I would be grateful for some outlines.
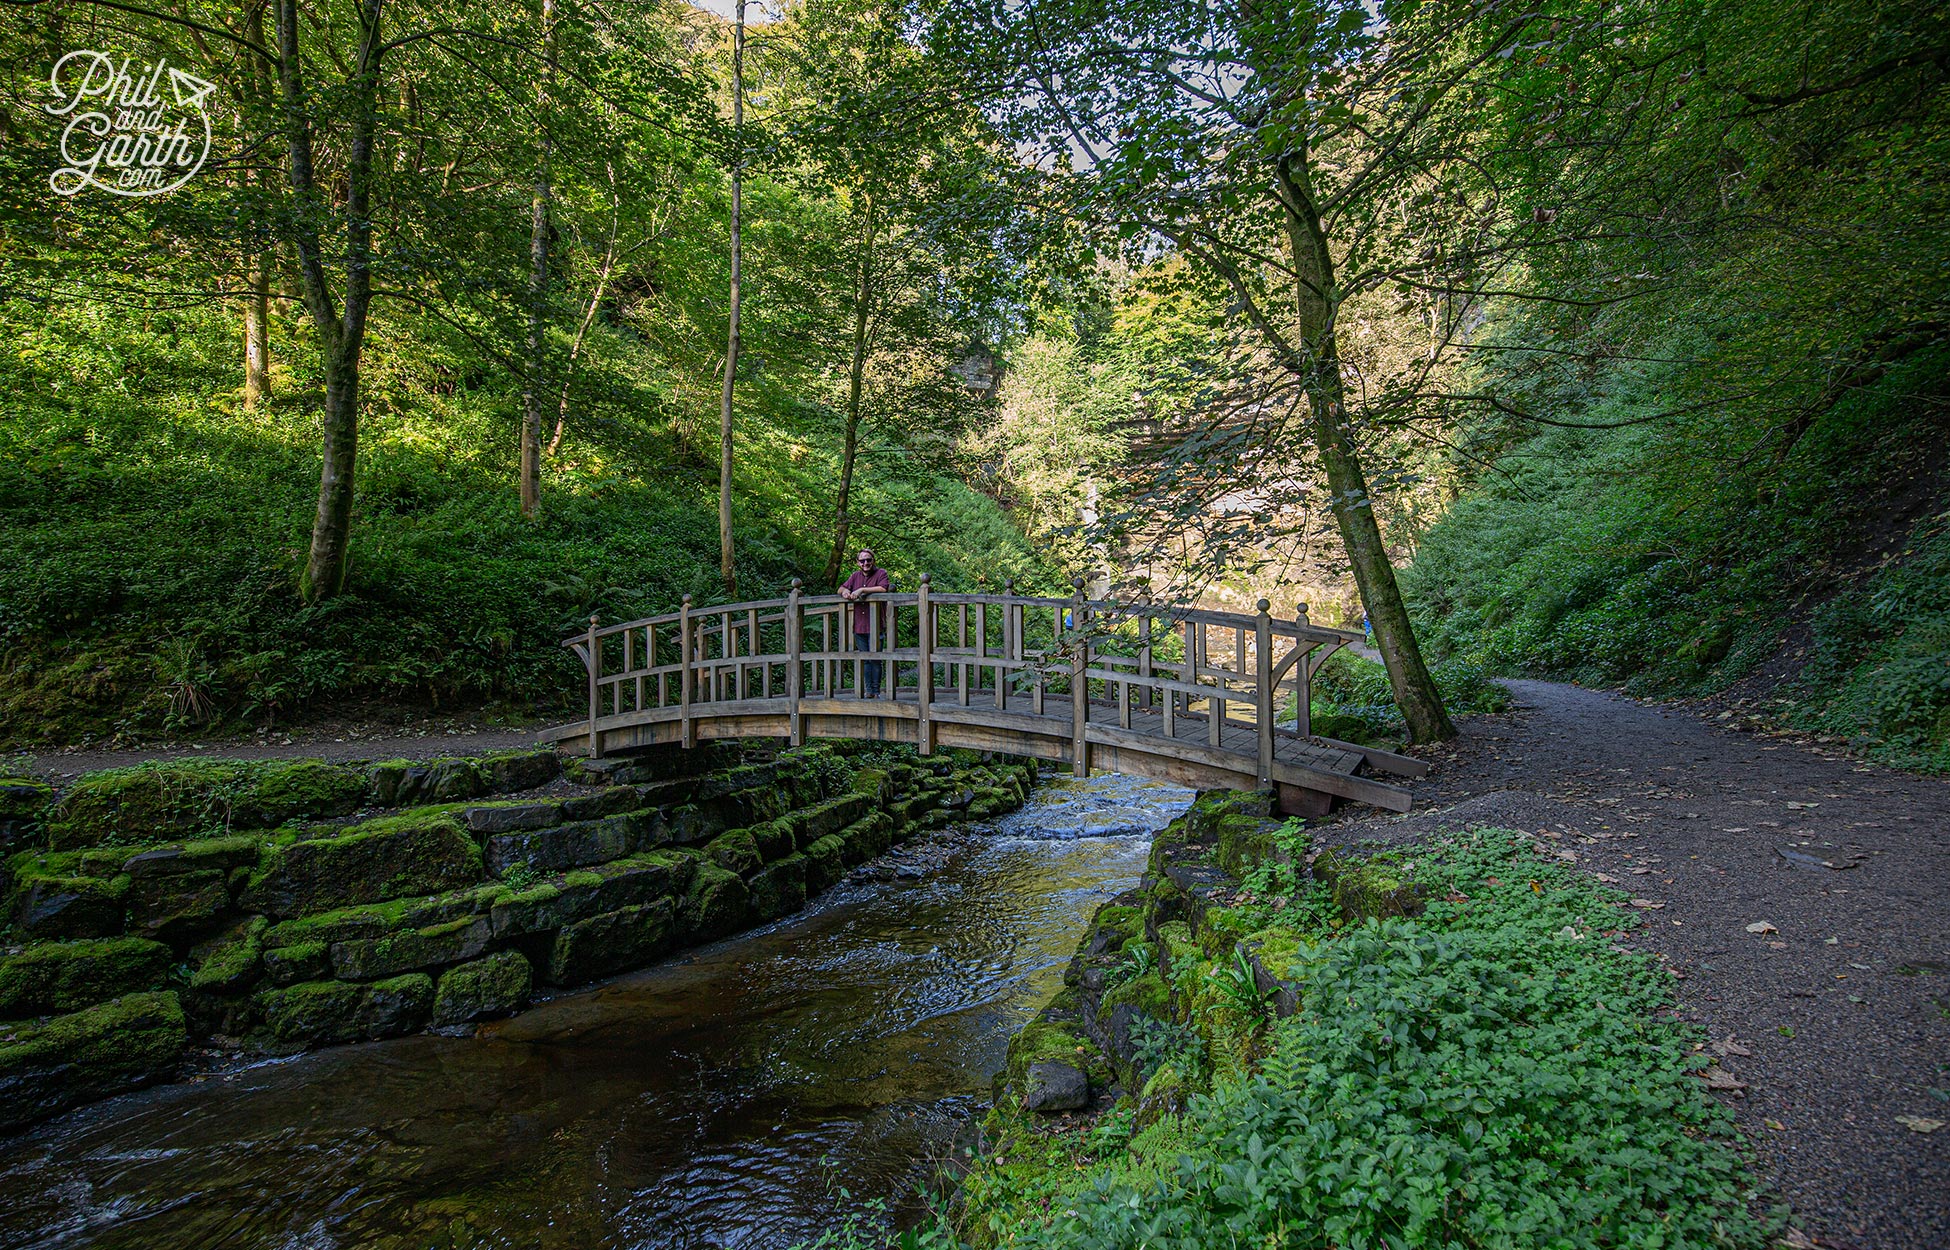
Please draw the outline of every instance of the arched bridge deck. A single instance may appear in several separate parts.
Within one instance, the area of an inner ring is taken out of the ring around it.
[[[876,595],[871,651],[852,650],[852,607],[836,596],[804,596],[797,581],[787,598],[694,609],[687,595],[679,612],[603,627],[566,641],[588,669],[588,716],[544,736],[596,756],[722,737],[847,738],[913,743],[924,755],[942,746],[988,749],[1065,763],[1080,777],[1094,770],[1128,773],[1205,788],[1275,788],[1285,811],[1321,815],[1335,796],[1407,812],[1410,792],[1366,774],[1371,770],[1415,777],[1427,771],[1419,760],[1311,734],[1308,713],[1312,678],[1327,655],[1361,636],[1309,623],[1303,604],[1293,620],[1275,619],[1262,600],[1257,614],[1172,609],[1074,598],[934,593],[925,575],[916,594]],[[885,669],[878,697],[864,698],[868,663]]]

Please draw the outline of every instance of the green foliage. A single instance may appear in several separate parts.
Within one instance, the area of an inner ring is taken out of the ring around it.
[[[232,329],[217,316],[180,312],[131,324],[0,304],[0,322],[21,351],[0,355],[0,382],[13,398],[0,422],[12,450],[0,471],[0,740],[40,744],[121,733],[206,730],[215,723],[282,719],[317,703],[366,693],[439,705],[496,701],[516,712],[559,713],[578,697],[580,666],[556,643],[594,613],[613,621],[671,609],[684,592],[708,601],[715,591],[715,480],[690,463],[669,428],[622,422],[628,411],[657,413],[658,368],[639,339],[601,333],[611,364],[588,366],[605,379],[585,436],[549,466],[543,518],[524,522],[515,506],[507,378],[472,363],[456,374],[402,380],[363,434],[349,595],[310,607],[292,591],[316,492],[316,419],[303,389],[264,417],[240,415],[216,359],[230,354]],[[989,501],[942,472],[891,455],[862,470],[855,524],[907,586],[928,570],[941,588],[994,586],[1007,574],[1037,585],[1043,563]],[[757,396],[741,430],[738,515],[741,586],[763,595],[822,566],[837,457],[831,429],[778,394]],[[390,349],[409,357],[420,345],[402,333]]]
[[[1327,658],[1313,678],[1312,727],[1317,734],[1348,741],[1375,743],[1400,740],[1407,731],[1395,702],[1385,666],[1342,648]],[[1510,703],[1508,691],[1489,677],[1487,669],[1477,660],[1454,654],[1430,665],[1430,673],[1451,717],[1504,710]]]
[[[1730,418],[1667,430],[1555,431],[1521,442],[1425,536],[1403,582],[1426,647],[1446,665],[1473,664],[1489,671],[1564,678],[1656,696],[1704,693],[1754,672],[1804,623],[1814,634],[1789,719],[1854,741],[1889,762],[1940,770],[1950,765],[1945,614],[1950,576],[1942,518],[1920,525],[1906,552],[1855,585],[1846,580],[1862,543],[1886,534],[1886,509],[1932,467],[1916,450],[1942,446],[1941,422],[1909,397],[1940,389],[1950,355],[1937,351],[1910,361],[1880,386],[1859,391],[1834,406],[1780,465],[1726,463],[1745,442],[1744,422]],[[1593,415],[1627,413],[1650,398],[1627,391],[1587,410]]]
[[[1792,724],[1846,738],[1885,762],[1929,772],[1950,773],[1950,512],[1918,527],[1902,557],[1826,603],[1813,617],[1810,659],[1800,674],[1796,696],[1783,708]]]
[[[1290,955],[1279,964],[1298,996],[1298,1012],[1272,1029],[1272,1051],[1257,1070],[1191,1099],[1171,1139],[1154,1146],[1140,1133],[1111,1158],[1065,1180],[1035,1212],[990,1225],[994,1242],[1025,1246],[1199,1248],[1221,1245],[1455,1247],[1763,1247],[1770,1226],[1749,1214],[1753,1195],[1730,1146],[1731,1119],[1693,1076],[1703,1063],[1669,1015],[1668,978],[1649,957],[1619,952],[1607,939],[1639,922],[1617,908],[1623,897],[1536,853],[1524,834],[1482,829],[1448,837],[1415,853],[1416,875],[1435,889],[1426,914],[1338,928],[1296,915]],[[1149,1184],[1131,1179],[1164,1163]]]

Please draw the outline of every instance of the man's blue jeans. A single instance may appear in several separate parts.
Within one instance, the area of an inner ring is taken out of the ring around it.
[[[879,697],[884,671],[884,661],[876,660],[861,661],[861,675],[862,687],[859,697],[871,699]],[[853,636],[854,643],[853,649],[858,652],[869,652],[875,650],[872,634],[856,632]]]

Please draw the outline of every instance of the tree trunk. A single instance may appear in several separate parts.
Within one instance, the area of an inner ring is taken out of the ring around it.
[[[1296,309],[1302,357],[1288,364],[1300,372],[1308,397],[1316,444],[1330,491],[1330,504],[1398,704],[1414,742],[1450,739],[1456,734],[1424,662],[1383,541],[1346,408],[1335,335],[1338,300],[1332,256],[1313,196],[1304,150],[1280,156],[1277,169],[1295,275]]]
[[[871,312],[873,260],[876,233],[875,206],[869,198],[865,233],[857,275],[854,324],[852,338],[847,416],[844,432],[842,466],[837,498],[834,541],[824,576],[824,584],[835,584],[844,565],[850,526],[850,497],[857,459],[858,435],[862,414],[864,367],[867,351],[867,330]]]
[[[736,369],[740,346],[740,286],[742,185],[742,83],[745,13],[745,0],[738,0],[734,40],[734,146],[730,232],[730,282],[728,342],[721,399],[719,523],[722,580],[727,597],[737,597],[732,530],[733,406]]]
[[[247,260],[248,277],[244,305],[244,411],[259,412],[268,404],[271,389],[269,369],[269,296],[273,264],[273,249],[267,244]],[[268,96],[268,68],[255,52],[249,52],[243,77],[251,96],[251,108],[262,108]],[[246,39],[262,47],[264,43],[262,4],[248,3],[245,24]],[[261,167],[258,182],[268,195],[274,185],[274,176],[268,166]],[[262,116],[246,108],[242,115],[251,122]]]
[[[523,398],[524,406],[520,445],[520,505],[523,516],[533,518],[539,515],[541,440],[546,344],[546,315],[551,207],[551,137],[548,126],[548,98],[556,56],[554,0],[542,0],[544,77],[537,89],[539,111],[542,118],[537,166],[532,201],[528,320]]]
[[[267,253],[260,253],[251,260],[249,285],[245,297],[244,322],[245,376],[244,407],[247,412],[259,412],[268,402],[271,390],[268,360],[268,322],[271,275],[271,256]]]
[[[300,595],[310,602],[337,595],[345,586],[356,466],[361,355],[371,295],[371,197],[381,53],[380,20],[384,0],[361,0],[358,10],[360,36],[350,85],[353,114],[346,164],[344,223],[345,284],[342,310],[335,305],[325,268],[325,254],[316,224],[321,208],[313,164],[312,136],[301,55],[297,0],[278,0],[279,77],[290,156],[290,179],[296,202],[292,238],[297,253],[305,303],[319,340],[326,376],[320,488],[307,563],[300,582]]]

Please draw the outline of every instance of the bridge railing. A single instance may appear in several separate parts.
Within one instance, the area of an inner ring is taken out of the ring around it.
[[[1216,749],[1228,728],[1250,728],[1257,737],[1260,779],[1269,779],[1279,732],[1308,736],[1312,678],[1328,655],[1361,635],[1312,624],[1302,603],[1291,618],[1274,618],[1265,599],[1249,614],[1086,599],[1080,590],[1066,598],[997,594],[936,593],[924,574],[915,593],[875,595],[858,605],[834,595],[806,595],[796,578],[786,598],[697,607],[688,594],[677,612],[602,627],[593,615],[585,634],[565,641],[587,667],[589,740],[596,751],[602,723],[675,714],[685,746],[694,745],[699,716],[784,711],[793,743],[803,741],[803,715],[859,710],[857,703],[834,709],[831,700],[858,698],[870,682],[866,664],[882,665],[879,699],[915,709],[922,752],[932,751],[935,709],[984,701],[996,710],[1045,716],[1050,699],[1066,702],[1078,771],[1087,771],[1086,726],[1105,723],[1176,738],[1189,726]],[[855,650],[856,613],[866,614],[871,650]]]

